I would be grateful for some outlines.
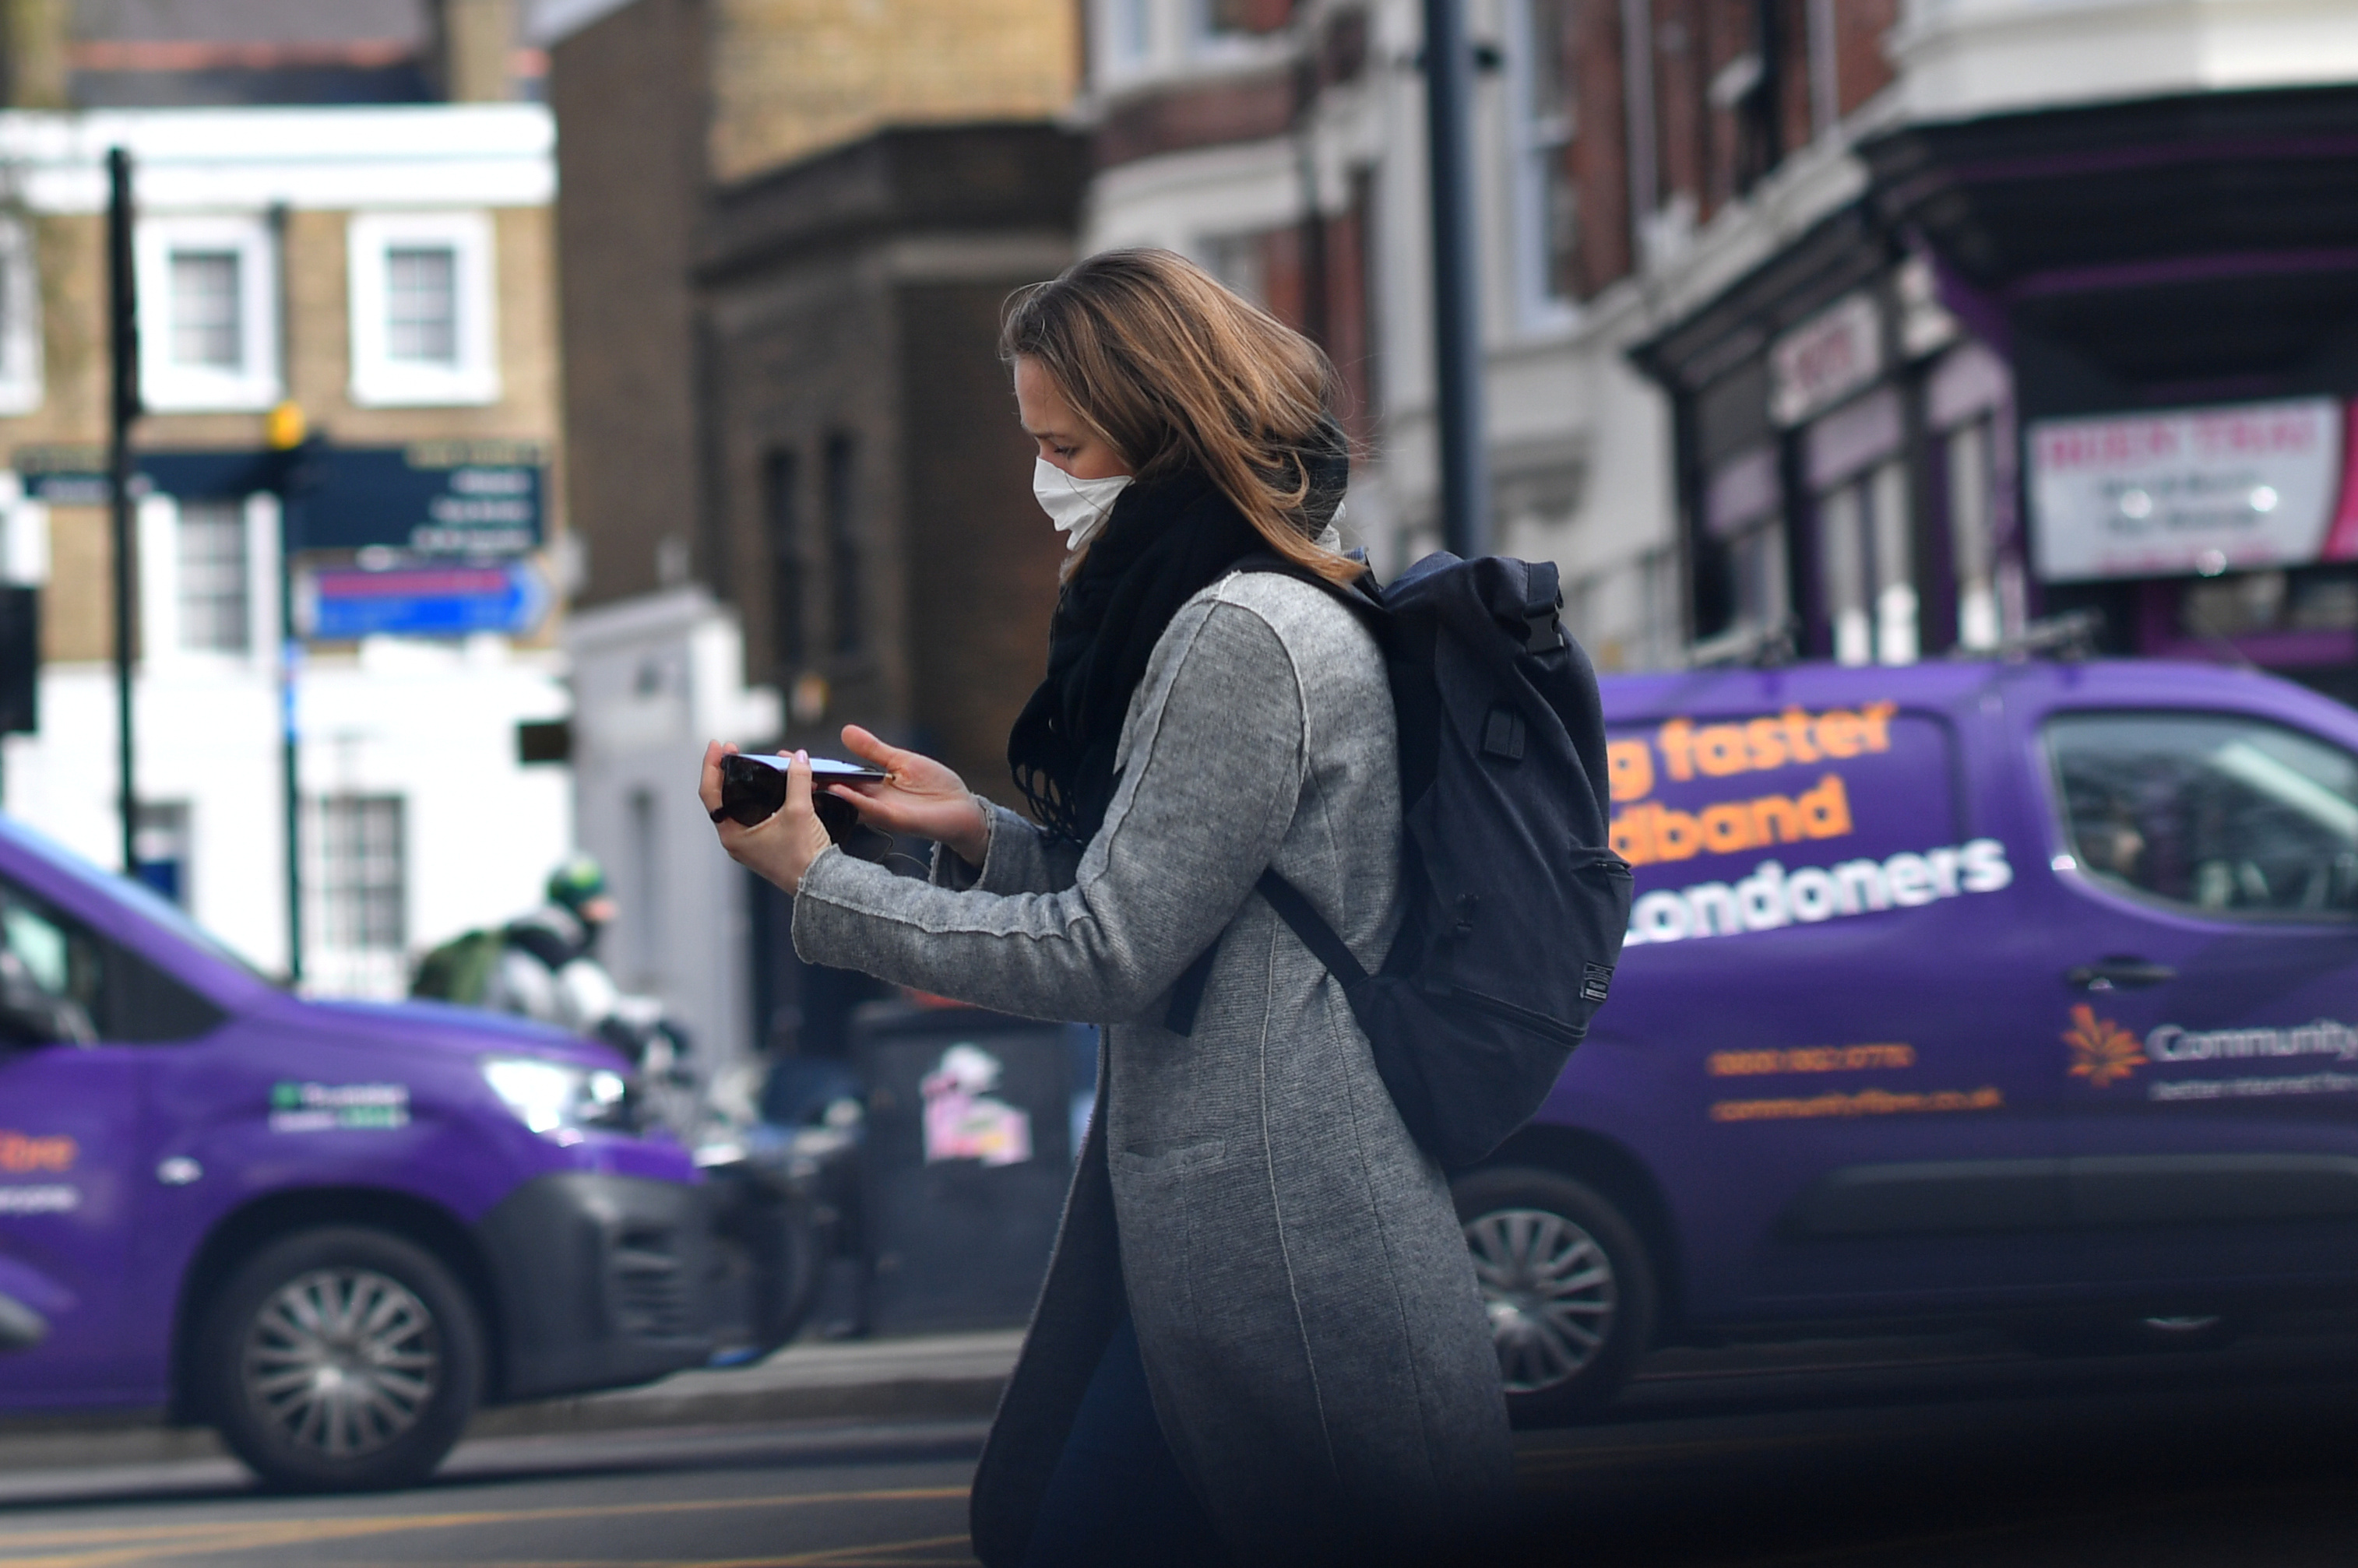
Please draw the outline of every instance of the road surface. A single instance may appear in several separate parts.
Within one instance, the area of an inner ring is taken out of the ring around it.
[[[2358,1561],[2358,1332],[2311,1327],[2220,1352],[2039,1361],[1992,1337],[1969,1335],[1674,1353],[1656,1357],[1622,1407],[1598,1424],[1522,1434],[1520,1454],[1532,1539],[1517,1561],[1638,1568],[2326,1568]],[[860,1425],[819,1422],[492,1439],[463,1444],[434,1485],[409,1493],[344,1498],[269,1498],[224,1460],[0,1476],[0,1568],[269,1568],[296,1564],[480,1564],[486,1568],[734,1568],[801,1563],[843,1568],[968,1564],[964,1496],[983,1428],[976,1422],[905,1422]]]

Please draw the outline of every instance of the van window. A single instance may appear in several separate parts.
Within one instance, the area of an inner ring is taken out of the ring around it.
[[[97,941],[76,923],[68,921],[19,890],[0,883],[0,1032],[28,1044],[59,1041],[87,1043],[96,1039],[102,985],[102,968]]]
[[[220,1010],[136,953],[103,937],[22,888],[0,881],[0,1039],[27,1044],[108,1042],[132,1044],[190,1039],[216,1028],[225,1018]]]
[[[2246,918],[2348,917],[2358,913],[2358,760],[2339,748],[2272,723],[2237,716],[2150,712],[2070,715],[2050,719],[2045,733],[2050,768],[2072,853],[2083,871],[2103,883],[2211,914]]]

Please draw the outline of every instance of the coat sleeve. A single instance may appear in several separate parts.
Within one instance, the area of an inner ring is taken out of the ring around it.
[[[958,892],[977,888],[992,893],[1052,892],[1074,885],[1081,848],[1046,831],[1019,814],[977,796],[988,827],[984,864],[977,869],[943,845],[936,845],[931,869],[932,884]]]
[[[1105,1022],[1150,1020],[1158,999],[1232,919],[1282,839],[1299,800],[1306,763],[1302,686],[1283,642],[1255,611],[1220,600],[1196,600],[1184,609],[1163,636],[1145,678],[1148,693],[1129,735],[1120,782],[1102,828],[1082,855],[1073,884],[1054,892],[996,892],[986,883],[965,892],[896,876],[829,848],[810,865],[795,903],[793,937],[801,957],[1019,1015]],[[994,819],[992,861],[1007,823]]]

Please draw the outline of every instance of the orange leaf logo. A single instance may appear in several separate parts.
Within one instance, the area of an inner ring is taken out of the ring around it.
[[[2085,1078],[2092,1087],[2101,1088],[2130,1076],[2136,1067],[2148,1064],[2136,1037],[2112,1021],[2097,1019],[2091,1006],[2080,1003],[2071,1010],[2074,1026],[2061,1036],[2074,1054],[2070,1074]]]

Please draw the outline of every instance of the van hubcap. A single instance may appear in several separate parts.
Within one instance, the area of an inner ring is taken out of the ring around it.
[[[294,1445],[337,1459],[358,1459],[385,1448],[413,1429],[430,1405],[441,1381],[441,1354],[432,1312],[420,1298],[396,1280],[373,1270],[354,1267],[311,1271],[283,1286],[261,1306],[245,1337],[242,1359],[243,1385],[248,1403]]]
[[[1503,1209],[1482,1214],[1463,1225],[1492,1331],[1504,1384],[1509,1392],[1530,1393],[1560,1385],[1578,1375],[1604,1348],[1611,1334],[1617,1296],[1610,1261],[1593,1236],[1561,1215],[1536,1209]]]

